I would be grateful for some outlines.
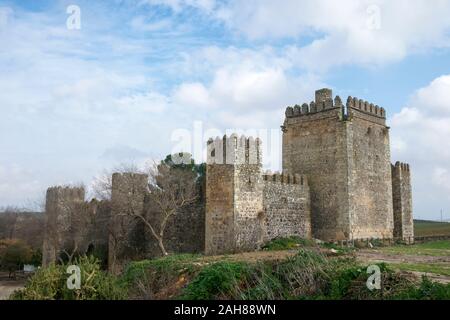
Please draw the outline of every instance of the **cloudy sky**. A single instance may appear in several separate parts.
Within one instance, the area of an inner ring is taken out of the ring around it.
[[[120,163],[139,163],[160,158],[173,151],[190,151],[201,161],[203,142],[210,136],[234,129],[261,134],[266,147],[266,168],[279,169],[279,129],[286,106],[311,101],[316,88],[330,87],[345,100],[348,95],[356,96],[385,107],[391,128],[392,159],[411,163],[413,171],[415,217],[436,219],[442,211],[450,219],[450,1],[440,0],[341,0],[272,1],[268,0],[223,1],[209,0],[176,0],[54,1],[26,0],[16,1],[0,0],[0,205],[27,205],[42,197],[48,185],[84,182],[88,187],[97,174]]]

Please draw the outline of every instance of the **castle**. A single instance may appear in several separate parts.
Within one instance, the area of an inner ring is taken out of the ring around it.
[[[208,254],[217,254],[258,249],[269,240],[279,237],[297,236],[304,238],[314,238],[329,242],[364,239],[399,239],[410,244],[414,240],[410,172],[409,165],[398,162],[392,166],[390,156],[389,128],[386,124],[386,113],[384,109],[360,99],[349,97],[345,105],[338,95],[334,99],[330,88],[316,91],[314,102],[287,108],[283,126],[282,163],[283,169],[281,174],[270,174],[262,171],[262,141],[234,135],[208,140],[207,148],[206,180],[204,186],[199,188],[199,200],[176,214],[165,237],[169,250],[173,252],[202,252]],[[89,203],[84,202],[84,190],[58,187],[49,189],[47,193],[47,225],[57,224],[56,231],[48,232],[44,244],[44,264],[55,261],[57,254],[64,246],[64,241],[73,219],[81,214],[93,221],[87,229],[78,249],[85,250],[90,246],[107,248],[109,264],[116,260],[118,247],[125,247],[119,240],[114,246],[107,230],[98,227],[117,217],[118,204],[131,203],[135,210],[145,212],[149,204],[146,198],[148,176],[126,173],[112,175],[112,200],[99,202],[94,200]],[[137,223],[127,225],[137,239],[131,248],[137,248],[148,257],[157,255],[157,247],[154,240]],[[76,210],[68,210],[62,203],[76,204]],[[133,201],[123,201],[131,195]],[[58,240],[53,242],[49,239],[56,236]]]

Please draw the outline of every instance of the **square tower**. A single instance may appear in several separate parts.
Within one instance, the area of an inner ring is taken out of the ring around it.
[[[261,145],[260,140],[233,135],[226,137],[208,140],[207,152],[206,185],[205,254],[219,254],[256,249],[263,240],[263,231],[261,220],[263,216],[263,189],[262,176]]]
[[[392,188],[389,141],[389,129],[386,125],[384,109],[364,101],[349,97],[345,107],[338,95],[333,101],[331,89],[323,89],[316,92],[316,101],[301,106],[287,107],[286,118],[283,127],[283,171],[293,174],[304,174],[308,176],[311,193],[311,216],[313,236],[319,239],[329,241],[370,238],[393,238]]]
[[[414,227],[412,209],[412,201],[411,180],[409,164],[397,162],[392,167],[392,182],[394,225],[394,238],[405,241],[406,243],[411,244],[414,242]]]

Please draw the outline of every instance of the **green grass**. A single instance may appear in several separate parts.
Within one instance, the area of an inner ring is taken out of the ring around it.
[[[447,276],[450,276],[450,266],[448,265],[436,263],[431,264],[427,263],[401,263],[397,264],[391,264],[390,266],[394,269],[405,271],[412,271],[430,273]]]
[[[425,236],[446,235],[450,235],[450,223],[446,223],[421,220],[414,220],[414,232],[415,236]]]
[[[437,256],[450,256],[450,240],[441,240],[439,241],[435,241],[418,244],[412,245],[398,245],[390,247],[385,247],[378,249],[381,251],[387,253],[405,255],[414,255]]]

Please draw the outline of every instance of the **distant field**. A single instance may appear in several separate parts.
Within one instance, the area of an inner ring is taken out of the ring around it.
[[[385,247],[378,249],[382,252],[394,254],[399,255],[408,255],[431,256],[435,256],[450,257],[450,240],[442,240],[440,241],[434,241],[428,242],[412,245],[400,245]]]
[[[414,220],[414,230],[415,236],[422,236],[445,235],[450,235],[450,223],[440,222],[427,221],[421,220]]]

